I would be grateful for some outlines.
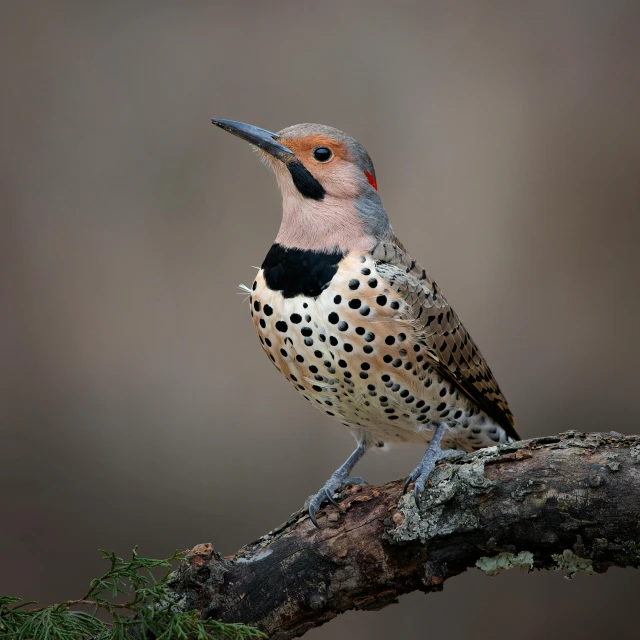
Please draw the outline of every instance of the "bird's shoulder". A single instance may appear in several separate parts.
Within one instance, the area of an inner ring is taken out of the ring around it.
[[[507,401],[480,350],[435,282],[421,265],[410,255],[396,238],[390,241],[377,243],[369,252],[375,263],[376,273],[398,297],[400,304],[399,313],[404,320],[409,322],[416,340],[439,371],[453,382],[484,411],[501,425],[512,438],[520,439],[514,427],[515,422]]]

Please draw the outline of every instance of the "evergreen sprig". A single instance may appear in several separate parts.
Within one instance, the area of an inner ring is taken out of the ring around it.
[[[102,556],[111,563],[109,570],[98,578],[91,580],[88,590],[81,598],[39,608],[28,608],[39,603],[10,596],[0,597],[0,640],[126,640],[150,638],[157,640],[247,640],[267,637],[258,629],[240,624],[229,624],[214,620],[201,620],[197,611],[187,611],[172,599],[166,583],[175,562],[182,560],[184,555],[177,551],[170,557],[162,560],[139,557],[135,547],[130,562],[117,557],[114,552],[101,550]],[[152,569],[167,568],[167,572],[159,579],[155,578]],[[74,609],[80,606],[91,606],[92,613]],[[108,620],[101,620],[97,615],[100,610],[106,612]]]

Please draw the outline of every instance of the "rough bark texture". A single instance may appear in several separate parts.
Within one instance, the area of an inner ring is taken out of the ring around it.
[[[380,609],[396,601],[399,595],[416,590],[427,592],[442,589],[445,580],[474,566],[491,575],[510,568],[562,570],[570,575],[578,571],[592,573],[605,572],[609,566],[636,567],[640,564],[640,437],[625,437],[617,433],[591,434],[568,433],[495,447],[436,468],[418,511],[411,491],[402,498],[402,480],[378,487],[366,486],[348,487],[342,495],[340,510],[330,505],[318,514],[319,530],[314,527],[304,512],[295,513],[285,524],[227,558],[220,557],[210,544],[198,545],[172,578],[172,589],[187,607],[223,621],[251,623],[278,640],[296,637],[350,609]]]

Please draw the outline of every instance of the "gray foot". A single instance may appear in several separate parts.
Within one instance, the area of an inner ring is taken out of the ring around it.
[[[362,478],[350,478],[349,475],[356,463],[364,454],[368,447],[361,442],[356,449],[340,468],[336,470],[320,490],[311,500],[308,507],[309,516],[314,525],[318,528],[318,524],[315,515],[325,500],[337,506],[337,504],[334,498],[334,493],[348,484],[367,484]]]
[[[326,501],[337,507],[338,504],[333,496],[348,485],[364,485],[368,484],[363,478],[357,477],[345,478],[341,480],[334,473],[317,494],[311,498],[308,507],[308,512],[311,520],[316,527],[319,527],[315,516],[316,512],[321,508],[322,504]]]
[[[440,441],[446,428],[446,424],[441,424],[437,428],[433,438],[423,458],[416,468],[411,473],[408,477],[405,483],[403,492],[405,494],[410,483],[414,482],[414,497],[417,507],[420,508],[420,497],[424,489],[426,482],[437,462],[446,458],[460,458],[466,455],[464,452],[455,450],[442,450],[440,447]]]

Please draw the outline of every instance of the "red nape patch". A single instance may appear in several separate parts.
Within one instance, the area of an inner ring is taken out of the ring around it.
[[[377,191],[378,189],[376,181],[373,175],[369,172],[365,171],[364,173],[370,185]]]

